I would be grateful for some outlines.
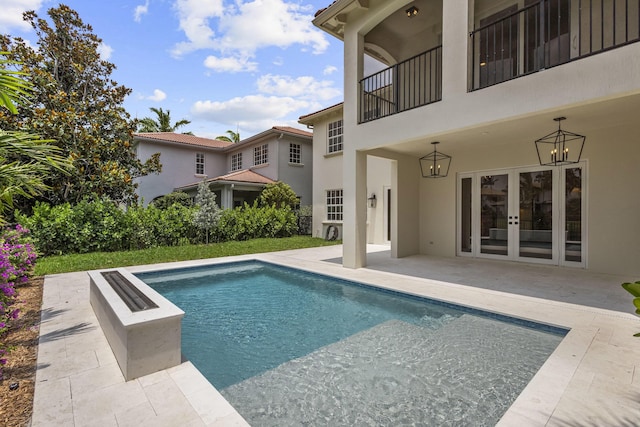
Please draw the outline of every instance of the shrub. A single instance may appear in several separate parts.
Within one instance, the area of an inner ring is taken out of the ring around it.
[[[114,251],[126,248],[125,239],[128,233],[124,211],[113,202],[107,199],[90,200],[86,199],[73,206],[67,203],[52,207],[45,203],[36,203],[31,216],[17,214],[17,219],[31,230],[37,248],[44,255],[70,253],[85,253],[99,251]]]
[[[197,240],[197,231],[192,224],[192,218],[196,208],[175,204],[161,210],[151,204],[147,207],[135,206],[125,210],[106,198],[97,200],[84,200],[73,207],[67,203],[52,207],[48,204],[37,203],[31,216],[18,215],[19,221],[31,229],[35,244],[41,254],[45,255],[102,251],[106,252],[131,249],[141,249],[159,246],[173,246],[193,242]]]
[[[295,213],[288,207],[280,209],[273,206],[264,206],[258,207],[255,203],[252,207],[246,204],[242,207],[225,210],[220,217],[216,231],[216,237],[220,240],[224,241],[229,240],[246,240],[256,238],[263,238],[286,237],[292,236],[297,230],[297,219]]]
[[[19,225],[12,229],[5,229],[0,237],[0,339],[5,334],[11,323],[17,319],[19,312],[14,306],[16,302],[16,292],[15,287],[26,283],[32,274],[36,259],[36,254],[33,247],[26,237],[28,230]],[[7,363],[4,357],[8,350],[0,340],[0,381],[2,377],[2,366]]]
[[[275,206],[278,208],[283,208],[287,207],[294,209],[298,203],[298,197],[288,184],[278,181],[279,182],[272,183],[265,186],[260,195],[260,206]]]
[[[178,204],[185,207],[189,207],[193,206],[193,202],[191,197],[187,193],[181,192],[173,192],[166,195],[160,197],[154,200],[151,204],[152,204],[159,209],[166,209],[174,204]]]

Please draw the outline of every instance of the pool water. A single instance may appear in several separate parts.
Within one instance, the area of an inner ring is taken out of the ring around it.
[[[367,286],[261,262],[253,261],[138,274],[138,277],[185,311],[182,327],[182,352],[253,426],[339,425],[494,425],[561,341],[566,331],[541,327],[470,309],[377,289]]]

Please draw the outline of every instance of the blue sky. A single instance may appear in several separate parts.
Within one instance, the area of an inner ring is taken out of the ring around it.
[[[132,117],[155,117],[149,107],[170,109],[172,121],[185,118],[193,123],[180,129],[205,137],[224,135],[227,130],[239,131],[243,139],[272,127],[285,125],[303,128],[297,121],[299,116],[314,112],[342,101],[343,51],[341,42],[313,26],[311,22],[316,11],[330,4],[331,0],[67,0],[64,4],[77,11],[84,22],[92,26],[95,34],[103,40],[101,55],[118,67],[112,76],[118,83],[133,90],[125,102],[125,107]],[[40,17],[45,17],[47,9],[58,6],[59,1],[37,0],[0,0],[0,33],[21,37],[35,44],[34,32],[22,20],[22,11],[35,10]]]

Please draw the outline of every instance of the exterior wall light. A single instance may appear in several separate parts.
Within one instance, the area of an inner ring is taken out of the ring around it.
[[[375,193],[372,193],[370,197],[368,198],[369,206],[369,207],[374,208],[376,207],[377,201]]]
[[[405,12],[408,18],[412,18],[416,16],[419,12],[419,10],[417,7],[413,6],[411,6],[411,7],[405,10]]]
[[[579,163],[586,138],[585,136],[562,130],[561,127],[561,121],[566,120],[565,116],[552,119],[558,123],[558,130],[555,131],[535,141],[538,156],[540,165],[545,166],[556,166]]]
[[[442,178],[447,177],[452,157],[437,151],[436,147],[439,142],[435,141],[431,143],[434,147],[434,151],[420,158],[420,163],[421,173],[423,178]]]

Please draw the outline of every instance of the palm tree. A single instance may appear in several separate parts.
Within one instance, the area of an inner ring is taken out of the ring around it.
[[[240,136],[239,132],[235,132],[231,130],[227,130],[226,133],[230,136],[217,136],[215,139],[228,142],[237,143],[240,141]]]
[[[50,144],[51,140],[42,140],[39,136],[23,132],[6,131],[0,128],[0,224],[6,223],[5,212],[14,206],[14,198],[19,197],[32,198],[49,189],[44,180],[52,168],[65,172],[71,165],[70,161],[60,155],[60,148]],[[7,68],[19,64],[14,61],[3,59],[0,63],[0,108],[4,107],[12,114],[17,114],[17,105],[24,105],[25,98],[30,94],[31,85],[21,77],[25,74]],[[8,56],[7,52],[0,52],[1,55]]]
[[[148,132],[175,132],[177,128],[184,126],[191,123],[189,120],[183,119],[178,121],[171,125],[170,110],[165,111],[161,108],[150,107],[150,110],[156,114],[156,119],[150,117],[146,117],[140,120],[138,124],[138,131],[143,133]],[[183,132],[186,134],[193,134],[190,132]]]

